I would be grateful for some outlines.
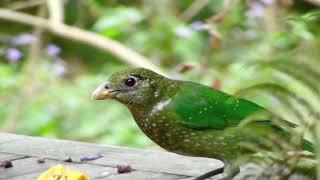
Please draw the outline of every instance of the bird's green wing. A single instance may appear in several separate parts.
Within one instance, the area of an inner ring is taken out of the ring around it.
[[[260,106],[252,102],[229,95],[220,91],[214,90],[206,86],[194,83],[188,82],[182,82],[181,86],[178,92],[173,99],[173,107],[176,114],[178,118],[181,123],[188,126],[192,128],[224,129],[227,127],[234,126],[238,124],[243,120],[252,115],[256,113],[262,112],[266,110]]]
[[[246,120],[249,120],[251,129],[254,131],[250,133],[257,133],[261,135],[267,135],[273,131],[282,137],[290,138],[290,133],[284,129],[297,127],[296,125],[284,120],[279,119],[276,125],[270,119],[271,117],[268,111],[255,103],[229,95],[220,91],[214,90],[206,86],[189,82],[183,82],[178,92],[172,100],[172,107],[173,107],[178,121],[182,124],[190,128],[209,129],[223,130],[229,127],[235,126],[243,122],[246,123]],[[303,148],[308,151],[313,152],[314,147],[312,143],[306,140],[303,140]]]

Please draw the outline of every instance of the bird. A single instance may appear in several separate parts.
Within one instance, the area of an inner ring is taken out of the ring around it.
[[[276,123],[268,119],[271,113],[266,109],[251,101],[236,97],[210,87],[193,82],[171,79],[144,68],[139,67],[137,68],[131,68],[116,72],[110,76],[108,80],[97,87],[92,94],[92,99],[97,100],[113,99],[125,105],[130,111],[139,128],[154,142],[168,151],[187,156],[191,156],[212,158],[220,160],[224,163],[224,167],[219,168],[199,176],[194,179],[198,180],[205,179],[218,174],[223,173],[227,175],[222,179],[231,179],[240,172],[239,165],[236,160],[245,155],[249,155],[255,152],[245,147],[246,142],[268,147],[264,140],[271,135],[281,138],[285,141],[289,141],[290,135],[286,129],[295,127],[295,125],[284,120]],[[304,140],[302,149],[313,152],[313,145],[308,141]]]

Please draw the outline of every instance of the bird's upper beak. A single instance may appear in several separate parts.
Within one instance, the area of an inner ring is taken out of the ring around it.
[[[110,98],[110,94],[113,90],[111,88],[107,88],[109,87],[108,84],[109,83],[105,83],[101,85],[95,89],[91,96],[91,99],[96,100],[102,100]]]

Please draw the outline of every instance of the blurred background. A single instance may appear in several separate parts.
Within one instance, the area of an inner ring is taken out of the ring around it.
[[[320,102],[320,0],[189,0],[179,1],[164,0],[160,1],[141,0],[0,0],[0,131],[30,135],[136,147],[150,147],[154,144],[144,136],[137,127],[128,110],[120,104],[112,101],[91,101],[90,96],[93,90],[111,74],[126,67],[137,66],[145,66],[174,78],[197,82],[253,101],[269,109],[282,118],[304,125],[300,132],[317,128],[314,120],[319,119],[318,114]]]

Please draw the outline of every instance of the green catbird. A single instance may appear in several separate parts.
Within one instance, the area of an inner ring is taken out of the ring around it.
[[[243,145],[247,143],[252,143],[263,146],[265,138],[271,135],[275,135],[287,141],[289,136],[286,130],[265,117],[257,114],[268,114],[266,109],[254,103],[244,99],[237,98],[222,92],[203,85],[191,82],[169,79],[150,70],[142,68],[131,68],[114,74],[110,77],[108,82],[102,84],[92,93],[92,98],[98,100],[109,99],[113,99],[118,101],[125,105],[131,112],[136,122],[140,128],[150,139],[163,148],[169,151],[184,155],[214,158],[224,162],[225,166],[202,175],[195,179],[204,179],[226,171],[225,179],[233,178],[239,172],[239,168],[237,164],[233,163],[236,159],[244,155],[254,153]],[[312,151],[312,144],[304,140],[303,147],[304,150]],[[256,116],[260,118],[248,118]],[[291,126],[289,122],[284,124]]]

